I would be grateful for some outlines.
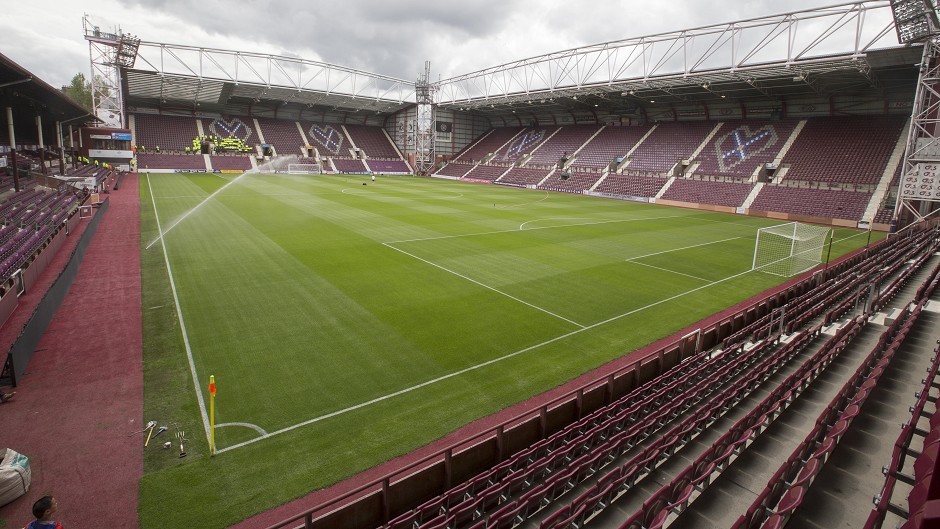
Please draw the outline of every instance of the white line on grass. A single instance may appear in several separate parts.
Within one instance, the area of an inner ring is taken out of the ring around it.
[[[548,191],[544,191],[544,195],[541,199],[534,201],[523,203],[508,205],[503,205],[497,206],[493,205],[498,209],[505,209],[528,205],[532,204],[536,204],[544,201],[548,199],[550,195]]]
[[[160,235],[146,246],[145,250],[149,250],[158,240],[162,240],[165,234],[172,230],[174,228],[191,214],[224,190],[242,178],[247,173],[243,173],[236,177],[208,196],[193,208],[188,211],[171,224],[166,231],[161,231]],[[148,176],[148,184],[149,182],[149,174]],[[152,199],[155,198],[151,194]]]
[[[643,266],[667,272],[674,274],[682,275],[691,278],[707,282],[711,280],[688,274],[684,273],[673,270],[652,265],[636,261],[628,260],[629,263]]]
[[[252,423],[238,422],[231,422],[229,423],[216,424],[215,427],[218,428],[230,426],[239,426],[248,428],[252,429],[256,431],[262,435],[266,435],[269,433],[259,426]]]
[[[492,291],[537,310],[572,324],[583,329],[585,326],[545,309],[530,303],[462,274],[403,250],[395,247],[388,243],[383,243],[383,245],[406,255],[420,261],[471,282],[477,285]]]
[[[532,346],[468,367],[380,397],[304,421],[281,429],[262,436],[221,449],[215,453],[221,453],[238,448],[330,418],[363,408],[376,403],[393,398],[454,377],[482,368],[550,344],[583,332],[651,308],[712,286],[753,272],[753,270],[746,271],[700,286],[608,319],[567,333]]]
[[[521,223],[518,229],[520,231],[524,231],[524,229],[527,224],[549,220],[586,220],[591,221],[597,219],[583,218],[546,218],[542,219],[537,219],[528,221]],[[581,224],[575,224],[569,226],[576,226]],[[554,227],[552,226],[546,226],[549,227]]]
[[[633,257],[625,260],[628,261],[635,261],[635,260],[662,254],[684,250],[708,245],[715,244],[743,238],[744,237],[733,237],[730,238],[702,243],[673,249],[661,251]]]
[[[201,414],[207,441],[209,438],[209,421],[203,396],[201,392],[201,387],[195,366],[187,331],[182,314],[176,287],[169,260],[166,246],[163,237],[163,233],[159,216],[153,193],[151,181],[148,173],[147,180],[150,191],[155,217],[158,228],[162,248],[169,280],[183,339],[187,357],[194,383],[197,399]]]
[[[833,239],[833,243],[837,243],[841,242],[857,237],[868,234],[870,232],[866,231],[862,231],[860,232],[841,239]]]
[[[642,221],[668,219],[668,218],[687,217],[687,215],[669,215],[667,216],[649,217],[626,219],[603,220],[595,222],[566,224],[531,228],[523,231],[530,231],[580,226]],[[396,244],[410,242],[416,242],[457,238],[519,232],[519,229],[508,229],[485,232],[480,232],[465,234],[428,237],[402,240],[390,241],[382,244]]]

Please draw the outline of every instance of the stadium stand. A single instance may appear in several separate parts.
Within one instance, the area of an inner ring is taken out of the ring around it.
[[[470,164],[468,164],[461,162],[450,162],[436,172],[436,174],[445,176],[456,177],[462,177],[474,167]]]
[[[278,155],[298,154],[302,154],[302,150],[305,143],[298,130],[296,122],[292,121],[272,119],[268,118],[257,118],[261,133],[266,143],[273,146]]]
[[[390,141],[383,131],[381,127],[358,125],[345,125],[346,130],[354,144],[365,153],[368,159],[402,160],[395,147]]]
[[[522,187],[529,186],[534,186],[543,180],[549,174],[550,170],[546,169],[519,167],[514,167],[506,174],[501,177],[497,183]]]
[[[750,208],[762,211],[771,211],[819,217],[853,220],[861,219],[872,193],[861,192],[786,186],[782,185],[768,185],[763,187]]]
[[[692,179],[676,179],[661,198],[669,200],[733,207],[738,207],[742,205],[753,187],[753,184]]]
[[[751,120],[745,121],[726,121],[704,148],[698,157],[700,164],[695,174],[708,175],[732,176],[749,179],[759,168],[775,159],[799,122],[794,120],[772,121]]]
[[[492,161],[504,163],[511,163],[516,161],[530,153],[544,143],[559,128],[555,127],[534,127],[522,131],[519,135],[515,137],[506,145],[496,153]]]
[[[308,122],[301,122],[301,126],[304,131],[311,145],[316,147],[321,157],[326,157],[348,159],[353,159],[349,151],[351,145],[342,128],[343,127],[326,124],[319,124]]]
[[[183,170],[206,171],[206,166],[203,155],[193,154],[175,154],[143,152],[138,152],[137,157],[137,165],[141,170],[148,169],[178,169]]]
[[[366,168],[362,161],[357,159],[353,159],[333,158],[333,162],[338,172],[343,173],[363,173],[367,172]]]
[[[247,171],[253,168],[249,158],[245,156],[223,155],[210,155],[210,161],[211,165],[214,170],[226,170]]]
[[[474,163],[480,161],[489,154],[497,152],[503,145],[523,130],[522,127],[503,127],[499,128],[491,129],[478,140],[472,143],[463,151],[457,154],[454,158],[455,161]]]
[[[3,223],[0,227],[0,285],[6,285],[11,276],[30,261],[58,231],[63,221],[73,215],[85,197],[64,186],[57,190],[37,186],[32,180],[25,185],[21,191],[4,194],[0,207],[0,217]],[[0,180],[0,187],[6,187],[7,178]],[[0,287],[0,292],[5,291],[6,287]]]
[[[564,156],[570,156],[577,150],[601,128],[596,125],[576,125],[562,127],[535,151],[527,164],[547,164],[554,165]]]
[[[500,177],[505,172],[509,170],[510,166],[492,166],[480,164],[474,167],[469,173],[464,176],[464,178],[468,178],[493,181]]]
[[[147,153],[160,152],[185,152],[187,147],[191,147],[193,139],[199,135],[195,119],[191,117],[174,116],[151,114],[135,114],[135,135],[138,151]]]
[[[637,176],[610,174],[596,187],[595,192],[624,196],[635,197],[655,197],[666,183],[667,179],[659,177]]]
[[[395,160],[368,159],[367,162],[371,170],[376,173],[399,174],[408,174],[411,172],[409,166],[403,161],[399,159]]]
[[[711,130],[716,126],[716,122],[668,122],[659,124],[654,131],[635,149],[625,170],[632,174],[638,171],[649,173],[663,174],[670,171],[679,161],[689,159]]]
[[[632,126],[628,127],[606,127],[596,136],[577,154],[572,166],[587,168],[602,168],[607,167],[617,159],[626,155],[649,131],[652,126]]]
[[[599,179],[601,175],[592,171],[585,172],[583,171],[570,171],[567,176],[562,172],[556,171],[551,177],[538,187],[539,189],[575,193],[581,193],[591,188]]]
[[[789,167],[783,179],[871,185],[877,184],[883,173],[889,158],[900,137],[905,118],[896,116],[814,118],[809,120],[782,161],[783,167]]]

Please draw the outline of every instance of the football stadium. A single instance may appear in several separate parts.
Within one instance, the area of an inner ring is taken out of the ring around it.
[[[54,520],[66,527],[400,529],[927,528],[940,526],[940,413],[940,221],[940,21],[933,1],[867,0],[694,27],[571,48],[462,73],[434,75],[429,61],[413,80],[300,57],[170,42],[83,22],[93,98],[91,111],[5,55],[0,55],[0,217],[0,529]]]

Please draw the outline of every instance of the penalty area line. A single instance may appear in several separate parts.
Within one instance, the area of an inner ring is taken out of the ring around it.
[[[383,245],[410,257],[466,280],[491,291],[523,304],[527,306],[564,321],[583,329],[585,326],[562,316],[528,302],[462,274],[430,261],[417,256],[401,249],[395,247],[388,243],[383,243]]]
[[[656,252],[638,256],[627,259],[624,261],[634,261],[638,259],[684,250],[708,245],[720,243],[743,238],[744,237],[734,237],[715,241],[711,241],[703,243],[677,248]]]
[[[249,440],[241,442],[225,448],[217,449],[217,454],[233,450],[278,435],[334,417],[372,405],[437,383],[514,357],[609,323],[704,289],[742,276],[754,271],[746,271],[714,281],[633,310],[567,333],[545,341],[487,361],[424,382],[407,388],[313,418]]]
[[[183,340],[187,358],[194,384],[197,399],[203,423],[207,441],[208,442],[210,434],[210,428],[208,415],[204,399],[200,389],[201,385],[199,379],[195,366],[187,330],[182,313],[174,278],[171,267],[166,246],[163,237],[163,232],[160,219],[154,197],[150,178],[148,173],[147,180],[150,191],[155,218],[160,235],[158,239],[161,243],[163,253],[169,281]]]

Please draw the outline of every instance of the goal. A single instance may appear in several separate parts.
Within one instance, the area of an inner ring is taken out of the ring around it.
[[[313,164],[306,163],[302,164],[288,164],[288,174],[323,174],[322,166],[319,164]]]
[[[832,228],[790,222],[790,223],[759,229],[755,246],[752,269],[772,274],[789,277],[806,271],[822,263],[823,251]]]

